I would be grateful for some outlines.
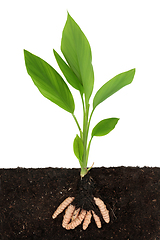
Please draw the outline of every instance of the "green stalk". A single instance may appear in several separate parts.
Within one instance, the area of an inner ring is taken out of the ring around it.
[[[90,116],[87,129],[87,133],[88,135],[90,124],[91,120],[94,110],[95,109],[93,109],[90,115]]]
[[[80,132],[80,136],[82,139],[82,134],[83,136],[82,131],[79,124],[77,119],[73,113],[72,115],[75,121]]]
[[[94,109],[92,111],[89,118],[89,109],[90,105],[85,100],[85,104],[84,101],[82,93],[81,95],[82,102],[83,108],[83,133],[78,122],[74,114],[72,114],[73,117],[75,121],[80,132],[80,136],[83,142],[83,149],[84,149],[82,161],[81,168],[81,170],[80,174],[81,178],[85,176],[90,169],[87,169],[88,157],[89,153],[90,145],[92,138],[91,138],[89,142],[88,146],[87,148],[87,144],[89,129],[91,119]]]
[[[87,129],[87,137],[88,135],[89,129],[91,120],[94,110],[95,109],[93,109],[90,115],[88,124]],[[91,142],[93,137],[92,136],[88,144],[87,151],[87,156],[86,163],[88,163],[88,159],[90,147]],[[88,169],[88,171],[89,171],[89,170]]]
[[[91,138],[88,145],[87,152],[87,162],[88,164],[88,159],[90,148],[91,142],[93,137],[91,137]]]
[[[87,128],[88,130],[88,119],[89,109],[89,105],[87,102],[85,105],[85,108],[83,108],[83,145],[84,149],[82,161],[83,165],[81,168],[81,174],[80,172],[81,177],[84,177],[87,173],[88,172],[87,169],[87,145],[88,133]]]

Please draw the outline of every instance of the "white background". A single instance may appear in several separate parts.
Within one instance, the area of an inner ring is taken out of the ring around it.
[[[78,161],[74,155],[72,146],[74,138],[79,131],[71,115],[42,96],[33,83],[26,71],[24,60],[23,48],[42,58],[60,72],[53,54],[53,48],[61,54],[60,50],[61,34],[67,18],[67,10],[81,28],[87,37],[91,45],[95,78],[95,82],[93,96],[104,83],[119,73],[136,68],[135,78],[132,83],[119,91],[98,106],[93,115],[91,130],[101,119],[112,117],[120,118],[116,128],[106,136],[93,138],[90,151],[88,166],[95,162],[95,167],[125,166],[155,166],[160,167],[160,110],[160,36],[159,32],[160,26],[159,1],[122,0],[102,1],[91,1],[87,0],[75,1],[66,0],[50,1],[31,0],[9,1],[5,0],[0,2],[0,22],[1,26],[0,49],[0,168],[32,167],[36,168],[41,167],[79,167]],[[70,87],[76,102],[76,109],[75,113],[81,124],[82,116],[80,96],[77,91]]]

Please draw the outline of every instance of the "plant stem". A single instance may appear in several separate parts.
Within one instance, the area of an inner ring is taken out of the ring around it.
[[[85,105],[85,108],[83,108],[83,145],[84,149],[82,161],[83,163],[83,167],[81,167],[81,175],[80,173],[81,177],[84,177],[87,173],[87,145],[88,131],[87,133],[88,125],[88,117],[89,109],[89,105],[87,102]]]
[[[91,138],[88,145],[87,150],[87,161],[88,163],[88,159],[90,148],[91,142],[93,137],[91,137]]]
[[[91,138],[89,142],[88,146],[87,148],[87,143],[89,128],[92,115],[94,111],[94,108],[92,111],[89,117],[89,107],[90,107],[89,103],[88,103],[85,98],[85,104],[84,101],[82,93],[81,96],[83,108],[83,133],[78,122],[74,114],[72,114],[80,132],[80,136],[83,141],[83,148],[84,150],[82,160],[81,171],[80,176],[81,174],[81,178],[85,176],[87,173],[88,172],[87,167],[88,157],[89,153],[90,145],[92,138]],[[87,119],[89,118],[89,120]]]
[[[93,109],[90,115],[90,116],[87,129],[87,133],[88,135],[90,124],[91,120],[94,110],[95,109]]]
[[[81,166],[81,173],[80,171],[81,180],[88,172],[87,168],[83,167],[83,169]]]
[[[80,132],[80,136],[82,136],[82,131],[79,124],[77,119],[73,113],[72,115],[77,125]]]

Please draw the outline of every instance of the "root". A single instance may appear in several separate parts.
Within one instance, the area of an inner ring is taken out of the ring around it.
[[[101,228],[102,224],[101,223],[101,216],[102,216],[105,222],[109,224],[110,220],[109,211],[103,201],[99,198],[94,197],[94,183],[92,178],[91,178],[88,173],[80,182],[78,186],[78,190],[76,196],[74,197],[69,197],[67,198],[61,203],[52,216],[53,220],[54,219],[61,213],[62,213],[65,208],[67,208],[64,215],[62,223],[62,227],[63,227],[68,230],[74,229],[83,222],[83,230],[86,230],[89,225],[91,222],[92,214],[94,219],[94,220],[98,228]]]
[[[101,222],[99,217],[95,214],[93,210],[92,209],[92,213],[96,224],[98,228],[101,228]]]
[[[78,209],[74,211],[71,221],[73,221],[77,218],[80,211],[80,208],[78,208]]]
[[[69,205],[65,212],[65,213],[62,224],[63,227],[66,228],[68,224],[69,223],[73,213],[75,209],[75,206],[71,205]]]
[[[108,223],[110,222],[109,209],[108,211],[104,203],[101,199],[97,198],[94,197],[95,202],[96,204],[99,208],[105,222]]]
[[[84,218],[86,214],[86,210],[83,210],[82,208],[81,212],[74,221],[71,221],[71,223],[69,223],[66,227],[67,230],[73,229],[77,227],[79,225],[80,225]]]
[[[83,230],[86,230],[91,221],[91,217],[92,217],[91,211],[88,211],[84,219],[83,226]]]
[[[69,197],[65,199],[59,206],[52,216],[53,219],[57,217],[62,211],[63,213],[63,211],[74,199],[74,197]]]

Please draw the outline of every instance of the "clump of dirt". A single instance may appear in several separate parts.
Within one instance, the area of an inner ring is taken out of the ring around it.
[[[101,217],[101,215],[97,206],[95,203],[94,199],[95,195],[96,187],[95,188],[95,183],[93,179],[90,175],[90,172],[87,172],[89,173],[82,178],[82,179],[80,178],[77,185],[76,193],[74,201],[73,200],[72,205],[76,206],[76,209],[81,208],[79,209],[84,209],[88,211],[90,210],[94,210],[95,213],[100,217]]]
[[[95,192],[95,184],[93,178],[91,177],[89,171],[88,174],[83,177],[82,180],[80,177],[77,186],[76,192],[76,196],[74,201],[71,203],[74,205],[78,208],[83,208],[87,210],[91,210],[90,209],[92,205],[91,202],[93,201],[93,197]]]
[[[29,169],[22,168],[10,169],[0,169],[0,239],[5,240],[16,240],[20,239],[35,240],[48,240],[52,239],[57,240],[94,239],[112,239],[117,240],[121,239],[128,240],[156,240],[160,239],[160,203],[159,199],[160,193],[160,168],[147,168],[129,167],[103,168],[93,168],[88,176],[90,181],[86,180],[86,184],[79,183],[80,175],[80,169],[61,169],[57,168]],[[77,196],[74,204],[89,209],[92,205],[92,197],[87,197],[89,192],[89,196],[100,197],[113,213],[112,220],[109,224],[102,222],[102,228],[98,229],[93,218],[88,228],[84,231],[81,225],[72,230],[67,230],[62,227],[62,222],[64,213],[61,213],[56,219],[52,219],[52,214],[63,200],[70,196]]]

